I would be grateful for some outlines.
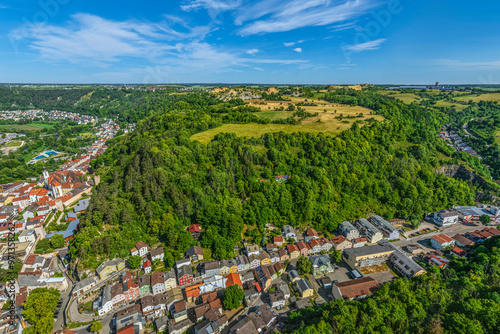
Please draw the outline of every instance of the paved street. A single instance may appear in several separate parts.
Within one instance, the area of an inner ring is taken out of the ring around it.
[[[428,241],[430,240],[432,236],[437,235],[443,233],[451,237],[452,237],[458,233],[461,234],[474,231],[479,229],[480,230],[484,228],[484,225],[480,224],[476,226],[465,225],[460,222],[448,227],[440,228],[439,232],[434,232],[423,235],[417,236],[409,239],[397,241],[393,242],[392,244],[399,248],[412,244],[418,244],[428,251],[434,249],[428,245]]]

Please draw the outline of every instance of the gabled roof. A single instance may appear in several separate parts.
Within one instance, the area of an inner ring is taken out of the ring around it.
[[[441,244],[445,243],[454,242],[455,240],[445,234],[440,234],[432,237],[432,239],[436,241]]]
[[[226,287],[228,287],[232,285],[237,285],[242,286],[240,275],[236,273],[231,273],[225,277],[227,279],[226,283]]]
[[[343,298],[354,298],[371,294],[378,288],[378,283],[373,278],[367,277],[363,277],[361,278],[339,283],[334,284],[338,287]]]

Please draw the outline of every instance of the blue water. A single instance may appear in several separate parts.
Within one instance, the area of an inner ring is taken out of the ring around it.
[[[58,154],[58,153],[52,150],[48,150],[50,151],[47,151],[40,155],[34,158],[36,160],[42,159],[53,156]]]

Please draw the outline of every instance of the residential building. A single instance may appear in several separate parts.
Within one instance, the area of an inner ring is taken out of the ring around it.
[[[269,294],[270,304],[272,308],[283,308],[285,305],[286,304],[286,300],[284,294],[281,292],[273,292]]]
[[[203,263],[203,272],[206,277],[210,277],[221,274],[220,273],[219,261],[218,263],[218,261],[208,261]]]
[[[249,258],[252,255],[260,255],[260,250],[261,252],[259,245],[255,245],[254,244],[250,245],[247,245],[244,250],[245,256],[246,254]]]
[[[151,278],[151,285],[152,293],[155,295],[160,293],[164,293],[166,291],[164,281],[164,276],[163,272],[156,271],[152,273]],[[187,268],[191,269],[191,267],[189,266],[184,266],[181,268]]]
[[[306,298],[310,297],[314,294],[314,290],[310,283],[307,279],[303,278],[300,279],[294,283],[295,285],[294,289],[301,295],[301,298]]]
[[[131,255],[142,256],[140,257],[146,256],[149,250],[148,251],[148,246],[142,241],[140,241],[136,243],[134,248],[130,250],[131,254]]]
[[[299,280],[300,278],[300,276],[296,270],[291,270],[288,274],[290,282],[294,283],[295,282]]]
[[[155,261],[158,260],[163,261],[164,259],[164,251],[163,247],[162,247],[151,250],[150,253],[151,261]]]
[[[286,248],[282,248],[278,250],[278,254],[280,258],[280,261],[284,261],[290,259],[290,257]]]
[[[269,265],[271,262],[270,255],[266,252],[264,251],[263,250],[259,256],[261,263],[261,265]]]
[[[349,240],[353,240],[354,239],[359,238],[360,235],[358,229],[351,224],[350,222],[346,221],[344,221],[340,226],[339,228],[341,232],[342,235]]]
[[[306,231],[305,241],[309,243],[312,239],[319,239],[319,237],[317,233],[314,229],[310,228],[309,227]]]
[[[323,247],[319,239],[312,238],[311,240],[310,238],[309,246],[311,250],[311,253],[314,254],[321,253],[319,252],[323,251]]]
[[[334,269],[328,256],[326,255],[319,255],[317,256],[311,256],[310,259],[312,266],[312,274],[315,275],[323,275],[327,273],[330,273],[334,271]]]
[[[387,239],[392,240],[399,239],[400,235],[398,229],[396,228],[382,217],[378,215],[374,215],[370,220],[372,224],[374,224],[383,234]]]
[[[152,270],[152,264],[150,260],[148,259],[146,259],[143,263],[143,268],[145,273],[147,274],[151,272]]]
[[[277,245],[278,247],[282,246],[284,241],[283,238],[284,237],[279,236],[278,237],[274,237],[273,239],[273,243]]]
[[[454,246],[450,251],[450,253],[457,256],[463,258],[461,257],[466,257],[467,253],[466,251],[456,246]]]
[[[345,249],[350,248],[352,248],[352,242],[342,235],[339,235],[339,236],[332,238],[331,237],[331,241],[335,250],[342,251]]]
[[[450,226],[458,222],[459,218],[459,214],[457,211],[453,210],[442,210],[435,213],[434,214],[434,221],[436,225],[445,227]]]
[[[251,254],[248,259],[250,264],[250,268],[252,269],[256,268],[261,265],[260,255],[259,257],[259,255]]]
[[[94,277],[88,277],[76,283],[73,290],[73,296],[76,297],[83,294],[95,286],[96,282]]]
[[[221,260],[219,264],[219,269],[220,275],[226,275],[230,273],[230,266],[229,261],[225,260]],[[256,255],[251,255],[254,256]],[[260,264],[260,259],[259,262]],[[258,259],[258,256],[257,257]]]
[[[167,271],[163,273],[164,279],[165,291],[168,291],[177,287],[177,282],[175,270],[173,268],[169,271]]]
[[[361,267],[377,265],[385,262],[393,252],[395,250],[389,245],[381,244],[383,245],[364,246],[366,247],[357,248],[345,249],[343,253],[343,258],[352,269],[357,269]]]
[[[299,257],[301,256],[301,252],[298,247],[297,245],[293,244],[288,244],[287,246],[287,250],[290,256],[290,259],[294,259]]]
[[[377,281],[372,278],[368,277],[363,277],[361,278],[355,279],[340,283],[336,283],[332,285],[332,294],[335,299],[357,300],[364,298],[369,295],[376,291],[379,287]]]
[[[453,246],[454,246],[456,241],[450,237],[445,234],[440,234],[432,237],[430,241],[431,241],[431,244],[435,249],[442,250],[448,247]]]
[[[360,218],[356,223],[356,227],[359,229],[360,233],[364,235],[370,243],[376,243],[384,238],[383,234],[372,224],[367,220],[364,218]]]
[[[112,260],[103,262],[96,270],[97,275],[99,276],[101,280],[111,275],[116,272],[121,270],[125,268],[125,261],[122,259],[117,258],[117,259]]]
[[[393,266],[401,275],[409,278],[419,276],[427,273],[422,267],[406,255],[401,251],[395,247],[391,245],[394,249],[393,253],[389,257],[389,261]]]
[[[293,227],[289,225],[285,225],[284,227],[283,225],[283,237],[286,239],[291,238],[295,240],[297,240],[295,231]]]
[[[365,246],[368,241],[367,240],[365,237],[362,237],[358,238],[352,239],[352,242],[353,248],[357,248]]]
[[[203,259],[203,250],[201,247],[197,246],[194,246],[187,250],[185,254],[187,258],[189,258],[191,262],[195,262],[202,261]]]
[[[146,295],[144,294],[150,293],[151,289],[151,276],[149,275],[143,275],[138,278],[139,292],[141,296]]]
[[[275,263],[280,261],[280,257],[277,251],[271,251],[273,252],[269,252],[270,260],[271,263]]]
[[[300,241],[296,243],[296,244],[300,252],[300,255],[303,256],[307,256],[311,254],[312,252],[312,250],[310,246],[303,241]]]
[[[112,286],[111,291],[112,302],[114,306],[118,305],[124,302],[125,302],[125,296],[123,292],[123,287],[122,283],[117,283]]]
[[[176,323],[184,320],[188,318],[186,306],[186,303],[183,301],[179,301],[174,304],[174,308],[173,317]]]
[[[182,287],[183,286],[187,284],[193,283],[193,274],[191,264],[192,263],[188,260],[182,260],[176,262],[178,285]]]
[[[194,224],[190,226],[189,225],[188,230],[192,236],[194,240],[198,240],[201,234],[201,225],[199,224]]]
[[[102,316],[106,314],[112,310],[113,306],[112,298],[111,293],[111,285],[108,285],[104,286],[103,291],[98,310],[99,316]]]

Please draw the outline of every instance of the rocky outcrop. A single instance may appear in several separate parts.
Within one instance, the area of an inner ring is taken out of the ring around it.
[[[487,181],[481,176],[469,170],[465,166],[459,165],[446,165],[436,169],[436,173],[441,173],[449,177],[462,180],[470,183],[474,186],[482,190],[476,192],[476,200],[483,202],[494,202],[498,201],[500,204],[500,199],[494,195],[500,195],[500,192],[497,186]]]
[[[465,167],[461,165],[446,165],[436,169],[436,173],[441,173],[449,177],[466,181],[471,181],[474,185],[485,186],[490,186],[490,184],[482,177],[469,170]]]

